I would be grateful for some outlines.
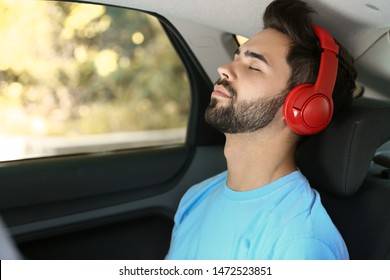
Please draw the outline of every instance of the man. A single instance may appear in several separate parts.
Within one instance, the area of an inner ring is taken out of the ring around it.
[[[307,4],[298,0],[276,0],[268,6],[263,16],[264,28],[238,49],[232,62],[219,68],[220,79],[216,82],[206,114],[206,121],[226,135],[225,154],[228,170],[191,188],[182,199],[175,217],[175,226],[167,259],[349,259],[345,243],[321,203],[318,192],[311,188],[306,179],[297,168],[294,158],[296,147],[303,133],[287,124],[285,108],[286,97],[299,85],[308,83],[315,84],[319,73],[320,59],[322,52],[310,18],[312,10]],[[351,58],[340,45],[337,58],[335,53],[336,67],[332,72],[335,77],[332,82],[334,107],[335,114],[351,103],[356,75]],[[326,109],[331,117],[333,109]]]

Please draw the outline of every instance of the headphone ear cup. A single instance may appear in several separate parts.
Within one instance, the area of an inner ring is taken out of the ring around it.
[[[314,92],[314,84],[302,84],[292,89],[286,98],[283,110],[284,115],[287,125],[296,133],[302,135],[309,135],[317,133],[326,128],[332,118],[333,110],[333,100],[328,98],[326,95]]]

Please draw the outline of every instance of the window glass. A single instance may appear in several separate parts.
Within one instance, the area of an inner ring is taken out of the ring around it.
[[[240,35],[234,35],[234,36],[236,40],[239,45],[243,45],[247,40],[248,42],[248,38]]]
[[[0,161],[74,153],[83,153],[178,143],[184,143],[189,112],[190,88],[186,72],[182,63],[157,19],[145,13],[126,9],[99,5],[50,1],[10,1],[0,0],[0,36],[2,40],[0,47]]]

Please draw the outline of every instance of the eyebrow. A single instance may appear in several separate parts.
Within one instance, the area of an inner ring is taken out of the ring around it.
[[[244,53],[245,56],[248,57],[254,58],[259,60],[263,62],[268,66],[270,66],[269,62],[268,61],[265,57],[264,55],[247,50]],[[240,55],[241,51],[240,48],[237,48],[236,52],[235,50],[235,55]]]

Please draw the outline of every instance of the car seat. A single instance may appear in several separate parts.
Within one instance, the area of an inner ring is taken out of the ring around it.
[[[342,235],[347,245],[351,259],[390,259],[390,203],[389,154],[383,145],[390,140],[390,104],[366,98],[359,98],[354,101],[350,108],[336,116],[326,130],[316,135],[305,138],[297,149],[297,163],[301,171],[308,179],[312,187],[320,191],[322,203]]]

